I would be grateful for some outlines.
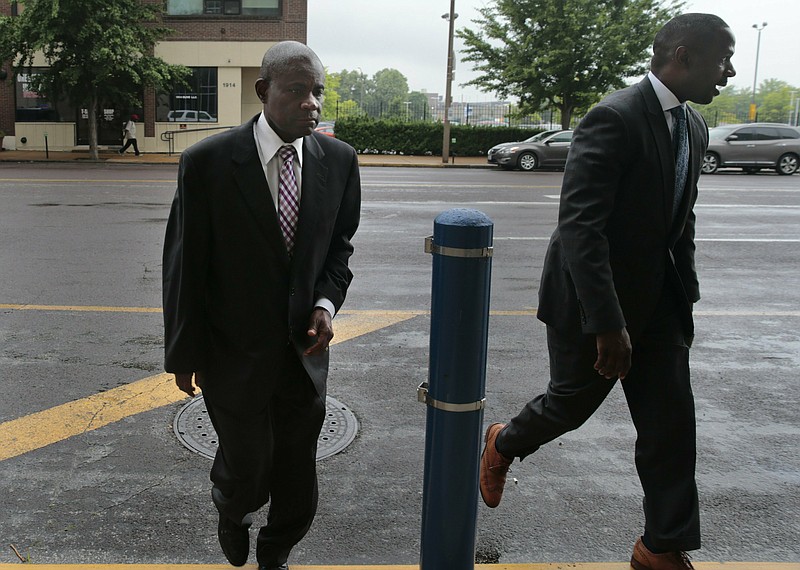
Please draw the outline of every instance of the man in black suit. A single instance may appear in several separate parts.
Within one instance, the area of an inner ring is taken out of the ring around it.
[[[212,498],[219,512],[218,538],[231,565],[245,565],[249,552],[250,515],[269,502],[268,522],[257,534],[257,556],[260,570],[286,569],[288,555],[309,529],[317,508],[316,445],[325,414],[328,345],[333,336],[332,319],[343,303],[352,277],[348,264],[360,213],[360,182],[356,153],[345,143],[314,132],[320,116],[326,74],[315,52],[298,42],[280,42],[265,54],[255,89],[263,105],[263,112],[239,127],[201,141],[181,154],[177,190],[166,230],[163,264],[166,371],[175,373],[178,388],[193,396],[195,384],[202,388],[206,405],[219,438],[219,447],[211,470]]]
[[[492,508],[499,504],[509,464],[517,457],[522,459],[546,443],[585,423],[620,378],[637,433],[636,465],[644,492],[645,531],[635,544],[631,563],[636,570],[667,570],[693,568],[684,551],[700,548],[699,512],[695,477],[695,419],[687,353],[693,336],[692,306],[700,297],[694,262],[695,205],[698,179],[708,140],[708,129],[702,117],[684,102],[709,103],[735,72],[730,61],[734,51],[734,37],[724,21],[709,14],[684,14],[669,21],[656,35],[650,74],[639,83],[614,93],[590,110],[574,133],[562,187],[558,226],[549,244],[541,278],[538,317],[546,324],[551,373],[547,392],[533,399],[507,424],[495,423],[488,427],[481,463],[480,487],[483,500]]]

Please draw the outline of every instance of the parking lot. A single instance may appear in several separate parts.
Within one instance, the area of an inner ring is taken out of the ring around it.
[[[33,563],[221,563],[208,482],[209,461],[180,445],[172,423],[186,401],[163,380],[160,302],[161,245],[176,172],[175,165],[0,164],[0,435],[0,564],[20,561],[8,544]],[[547,241],[555,225],[561,172],[508,172],[481,169],[363,168],[363,217],[351,266],[356,276],[343,312],[337,318],[328,393],[350,409],[359,422],[356,438],[344,451],[320,461],[320,510],[313,528],[292,557],[297,564],[412,564],[418,561],[426,407],[416,401],[416,386],[427,378],[431,258],[422,249],[437,214],[449,208],[468,207],[484,211],[495,223],[485,423],[506,419],[547,384],[544,327],[535,318],[539,274]],[[696,308],[697,335],[691,357],[698,419],[698,479],[705,544],[694,560],[800,562],[800,428],[798,370],[800,366],[800,176],[726,172],[701,177],[697,216],[697,262],[703,298]],[[500,509],[478,509],[478,559],[487,563],[625,561],[642,526],[641,494],[633,463],[633,432],[621,389],[617,388],[588,424],[548,445],[512,470],[513,482]],[[25,426],[25,441],[10,441],[12,426]]]

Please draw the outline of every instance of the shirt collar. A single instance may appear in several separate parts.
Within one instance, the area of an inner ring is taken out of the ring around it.
[[[295,147],[297,154],[298,166],[302,167],[303,155],[303,137],[299,138],[290,143],[285,143],[269,124],[263,112],[262,112],[257,121],[255,127],[255,134],[259,146],[263,154],[263,158],[265,162],[269,162],[283,145],[290,144]]]
[[[651,83],[662,108],[663,111],[666,112],[675,107],[679,106],[684,107],[679,100],[651,71],[647,76]]]

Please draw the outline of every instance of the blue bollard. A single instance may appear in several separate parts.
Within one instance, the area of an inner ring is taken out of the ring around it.
[[[426,251],[433,254],[429,380],[418,387],[418,399],[428,405],[426,427],[420,570],[474,570],[479,469],[485,389],[493,224],[484,213],[469,209],[453,209],[441,213],[434,222],[434,235],[426,240]]]

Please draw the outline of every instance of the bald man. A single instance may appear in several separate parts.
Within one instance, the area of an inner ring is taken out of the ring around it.
[[[219,512],[218,537],[226,558],[233,566],[243,566],[248,559],[250,514],[269,503],[268,523],[258,531],[256,553],[260,570],[286,570],[289,553],[308,531],[317,509],[316,445],[324,417],[330,341],[333,337],[332,319],[344,301],[352,276],[348,265],[360,213],[360,181],[356,154],[349,145],[313,131],[319,121],[325,86],[324,68],[314,52],[298,42],[281,42],[265,53],[255,88],[264,110],[242,126],[199,142],[181,154],[177,189],[166,231],[163,261],[163,299],[165,326],[165,369],[175,374],[177,386],[191,396],[199,386],[220,442],[211,471],[212,499]]]

